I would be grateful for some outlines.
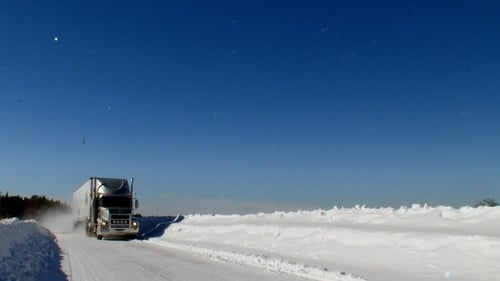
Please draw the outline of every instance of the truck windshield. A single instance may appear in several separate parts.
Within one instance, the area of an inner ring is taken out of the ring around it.
[[[115,207],[130,208],[131,206],[131,199],[127,197],[103,197],[99,199],[100,206],[105,207]]]

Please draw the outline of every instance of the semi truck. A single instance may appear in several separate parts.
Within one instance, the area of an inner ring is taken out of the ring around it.
[[[128,179],[112,178],[91,177],[80,186],[74,190],[73,195],[72,213],[74,226],[85,224],[85,232],[89,237],[94,236],[99,240],[105,237],[114,237],[133,238],[137,237],[139,230],[139,223],[133,216],[134,209],[138,209],[138,202],[133,195],[133,177],[130,181],[130,185]]]

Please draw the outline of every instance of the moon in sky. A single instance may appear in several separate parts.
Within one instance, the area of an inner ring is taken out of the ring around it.
[[[59,38],[57,36],[55,37],[54,38],[54,42],[58,42]]]

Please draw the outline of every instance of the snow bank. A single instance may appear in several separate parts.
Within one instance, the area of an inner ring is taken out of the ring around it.
[[[60,268],[60,250],[56,243],[53,235],[47,230],[39,226],[35,220],[28,220],[22,221],[16,218],[0,220],[0,280],[67,280]]]
[[[410,207],[373,209],[360,206],[353,208],[335,208],[327,210],[263,213],[247,215],[189,215],[180,223],[169,226],[161,238],[151,240],[151,242],[182,249],[214,260],[262,267],[270,270],[308,276],[318,280],[363,280],[358,275],[368,280],[493,280],[500,275],[500,207],[456,208],[414,205]]]

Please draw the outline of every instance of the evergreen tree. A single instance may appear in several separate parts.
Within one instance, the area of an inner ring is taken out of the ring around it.
[[[3,218],[17,217],[23,219],[27,219],[32,218],[36,219],[40,217],[44,213],[50,210],[54,210],[62,212],[70,212],[71,209],[69,205],[63,202],[57,200],[49,199],[44,196],[34,195],[30,198],[22,197],[18,195],[14,196],[9,196],[8,192],[4,195],[0,192],[0,219]]]
[[[493,199],[491,198],[486,198],[484,199],[483,199],[479,202],[475,204],[475,207],[483,206],[487,206],[492,207],[500,205]]]

